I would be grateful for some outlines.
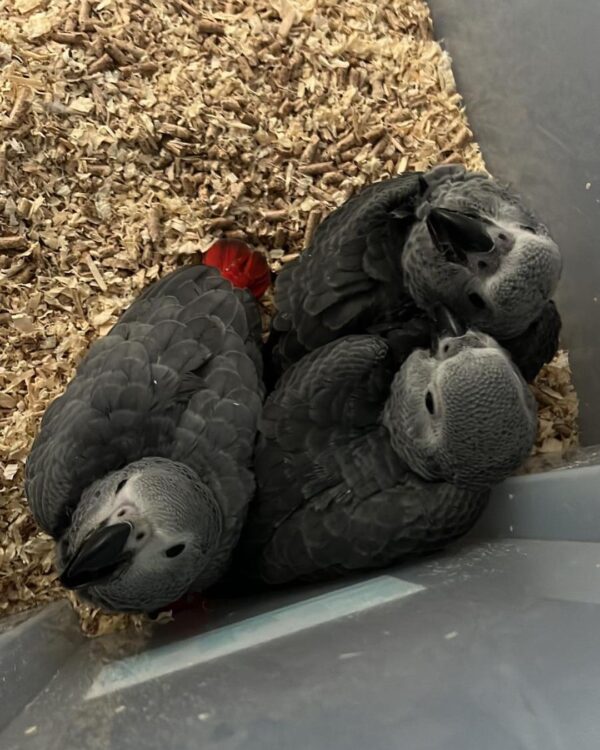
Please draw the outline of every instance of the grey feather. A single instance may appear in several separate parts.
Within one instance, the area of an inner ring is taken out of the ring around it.
[[[382,338],[368,335],[344,337],[311,352],[287,370],[264,405],[256,454],[257,497],[252,505],[237,553],[232,579],[249,577],[270,584],[327,577],[346,572],[382,566],[444,546],[462,535],[473,525],[486,504],[490,486],[515,469],[531,449],[535,434],[535,409],[526,386],[503,351],[486,336],[471,333],[463,338],[445,339],[436,355],[421,351],[418,355],[399,344],[397,352]],[[444,407],[432,440],[429,426],[411,436],[414,425],[430,418],[425,409],[425,395],[431,382],[438,382],[450,416],[444,418]],[[470,468],[466,451],[473,450],[470,430],[477,431],[474,449],[477,455]],[[464,415],[455,413],[457,395],[467,407]],[[489,443],[497,427],[503,446]],[[457,455],[466,466],[457,470],[453,461]],[[471,388],[471,403],[466,404],[464,391]],[[496,391],[506,399],[506,409],[496,395]]]
[[[258,312],[250,296],[232,289],[215,268],[194,266],[176,271],[148,288],[125,312],[107,336],[93,344],[65,392],[47,409],[26,466],[26,492],[31,509],[40,526],[57,539],[66,531],[87,487],[118,469],[149,457],[162,457],[183,466],[207,484],[219,502],[224,523],[214,563],[219,570],[224,565],[239,534],[253,490],[251,468],[255,435],[264,390],[255,363],[260,361],[260,336],[256,323]]]
[[[530,381],[557,350],[560,317],[545,310],[560,276],[560,256],[547,231],[515,193],[481,173],[471,173],[459,166],[442,166],[425,173],[409,173],[368,186],[325,218],[315,233],[310,245],[299,258],[283,267],[276,281],[275,298],[278,310],[272,325],[270,347],[271,382],[290,364],[299,360],[304,354],[345,335],[375,332],[386,337],[440,302],[450,308],[470,326],[494,335],[510,353]],[[473,252],[471,266],[444,258],[432,241],[425,216],[432,207],[448,209],[479,217],[494,241],[494,250],[479,257]],[[502,245],[512,242],[507,252]]]

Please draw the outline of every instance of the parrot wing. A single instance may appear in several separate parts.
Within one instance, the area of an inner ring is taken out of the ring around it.
[[[464,535],[475,523],[487,503],[489,492],[466,490],[447,483],[426,483],[408,472],[379,473],[388,466],[379,442],[369,445],[370,441],[362,441],[348,455],[352,468],[328,494],[305,503],[276,527],[270,537],[254,553],[253,559],[245,567],[267,584],[281,584],[296,580],[310,581],[329,578],[358,571],[384,567],[414,556],[439,550]],[[372,490],[361,495],[355,489],[357,482],[366,489],[370,478]],[[375,471],[377,477],[377,487],[372,478]]]
[[[26,465],[26,492],[33,513],[40,526],[55,537],[64,531],[84,489],[98,478],[129,463],[148,456],[160,456],[185,463],[213,484],[220,499],[235,486],[241,514],[252,492],[252,479],[249,471],[263,391],[255,365],[246,350],[248,327],[243,305],[228,283],[224,288],[218,282],[216,269],[198,266],[194,277],[187,268],[175,272],[157,284],[164,293],[149,290],[124,314],[108,335],[93,344],[65,392],[48,407]]]
[[[380,416],[395,372],[394,355],[386,341],[374,336],[350,336],[317,349],[288,370],[265,404],[256,456],[257,496],[251,508],[237,556],[237,569],[269,583],[281,583],[296,579],[309,579],[387,564],[399,557],[445,543],[465,532],[483,507],[487,494],[466,492],[444,483],[427,483],[411,475],[393,452],[386,429],[380,425]]]
[[[409,173],[369,186],[330,214],[317,229],[310,245],[299,258],[284,266],[276,281],[275,295],[278,312],[273,322],[279,358],[285,367],[304,353],[346,334],[365,332],[379,310],[385,310],[391,319],[401,320],[403,308],[407,303],[412,311],[414,305],[408,294],[402,295],[401,255],[406,237],[414,218],[414,208],[426,187],[419,173]]]

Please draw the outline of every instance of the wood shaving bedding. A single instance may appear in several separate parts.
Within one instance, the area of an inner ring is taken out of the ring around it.
[[[408,170],[423,170],[439,162],[462,163],[472,169],[485,169],[455,86],[449,57],[433,39],[429,8],[420,0],[275,1],[93,0],[0,0],[0,333],[3,343],[0,355],[0,614],[14,613],[66,595],[55,579],[52,541],[38,531],[23,500],[23,465],[45,407],[61,393],[90,342],[110,329],[120,311],[147,284],[181,263],[197,261],[199,252],[220,236],[239,237],[264,251],[275,271],[302,251],[322,218],[364,184]],[[535,453],[564,453],[577,443],[577,400],[572,386],[567,355],[563,352],[542,374],[534,389],[540,405],[540,431]],[[107,617],[77,604],[84,631],[93,636],[143,622],[143,618]]]

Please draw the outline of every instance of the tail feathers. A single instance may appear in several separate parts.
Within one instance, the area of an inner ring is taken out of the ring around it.
[[[271,273],[265,256],[258,251],[251,249],[247,244],[240,240],[222,239],[217,241],[203,254],[203,264],[219,268],[223,277],[230,281],[235,287],[246,289],[251,292],[257,300],[264,294],[271,284]]]

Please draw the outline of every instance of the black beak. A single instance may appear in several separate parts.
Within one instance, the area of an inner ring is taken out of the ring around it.
[[[492,251],[494,247],[494,241],[487,231],[483,222],[478,219],[450,209],[432,208],[426,219],[427,227],[431,237],[436,247],[449,261],[465,265],[467,264],[467,254],[472,253],[487,253]]]
[[[434,309],[433,314],[434,330],[431,341],[431,353],[436,354],[440,339],[447,337],[452,337],[457,338],[463,336],[467,331],[466,326],[457,318],[444,305],[438,304]]]
[[[126,522],[104,526],[92,532],[85,540],[62,572],[59,579],[63,586],[69,589],[76,589],[99,581],[110,576],[124,563],[131,558],[131,553],[123,550],[133,526]]]

